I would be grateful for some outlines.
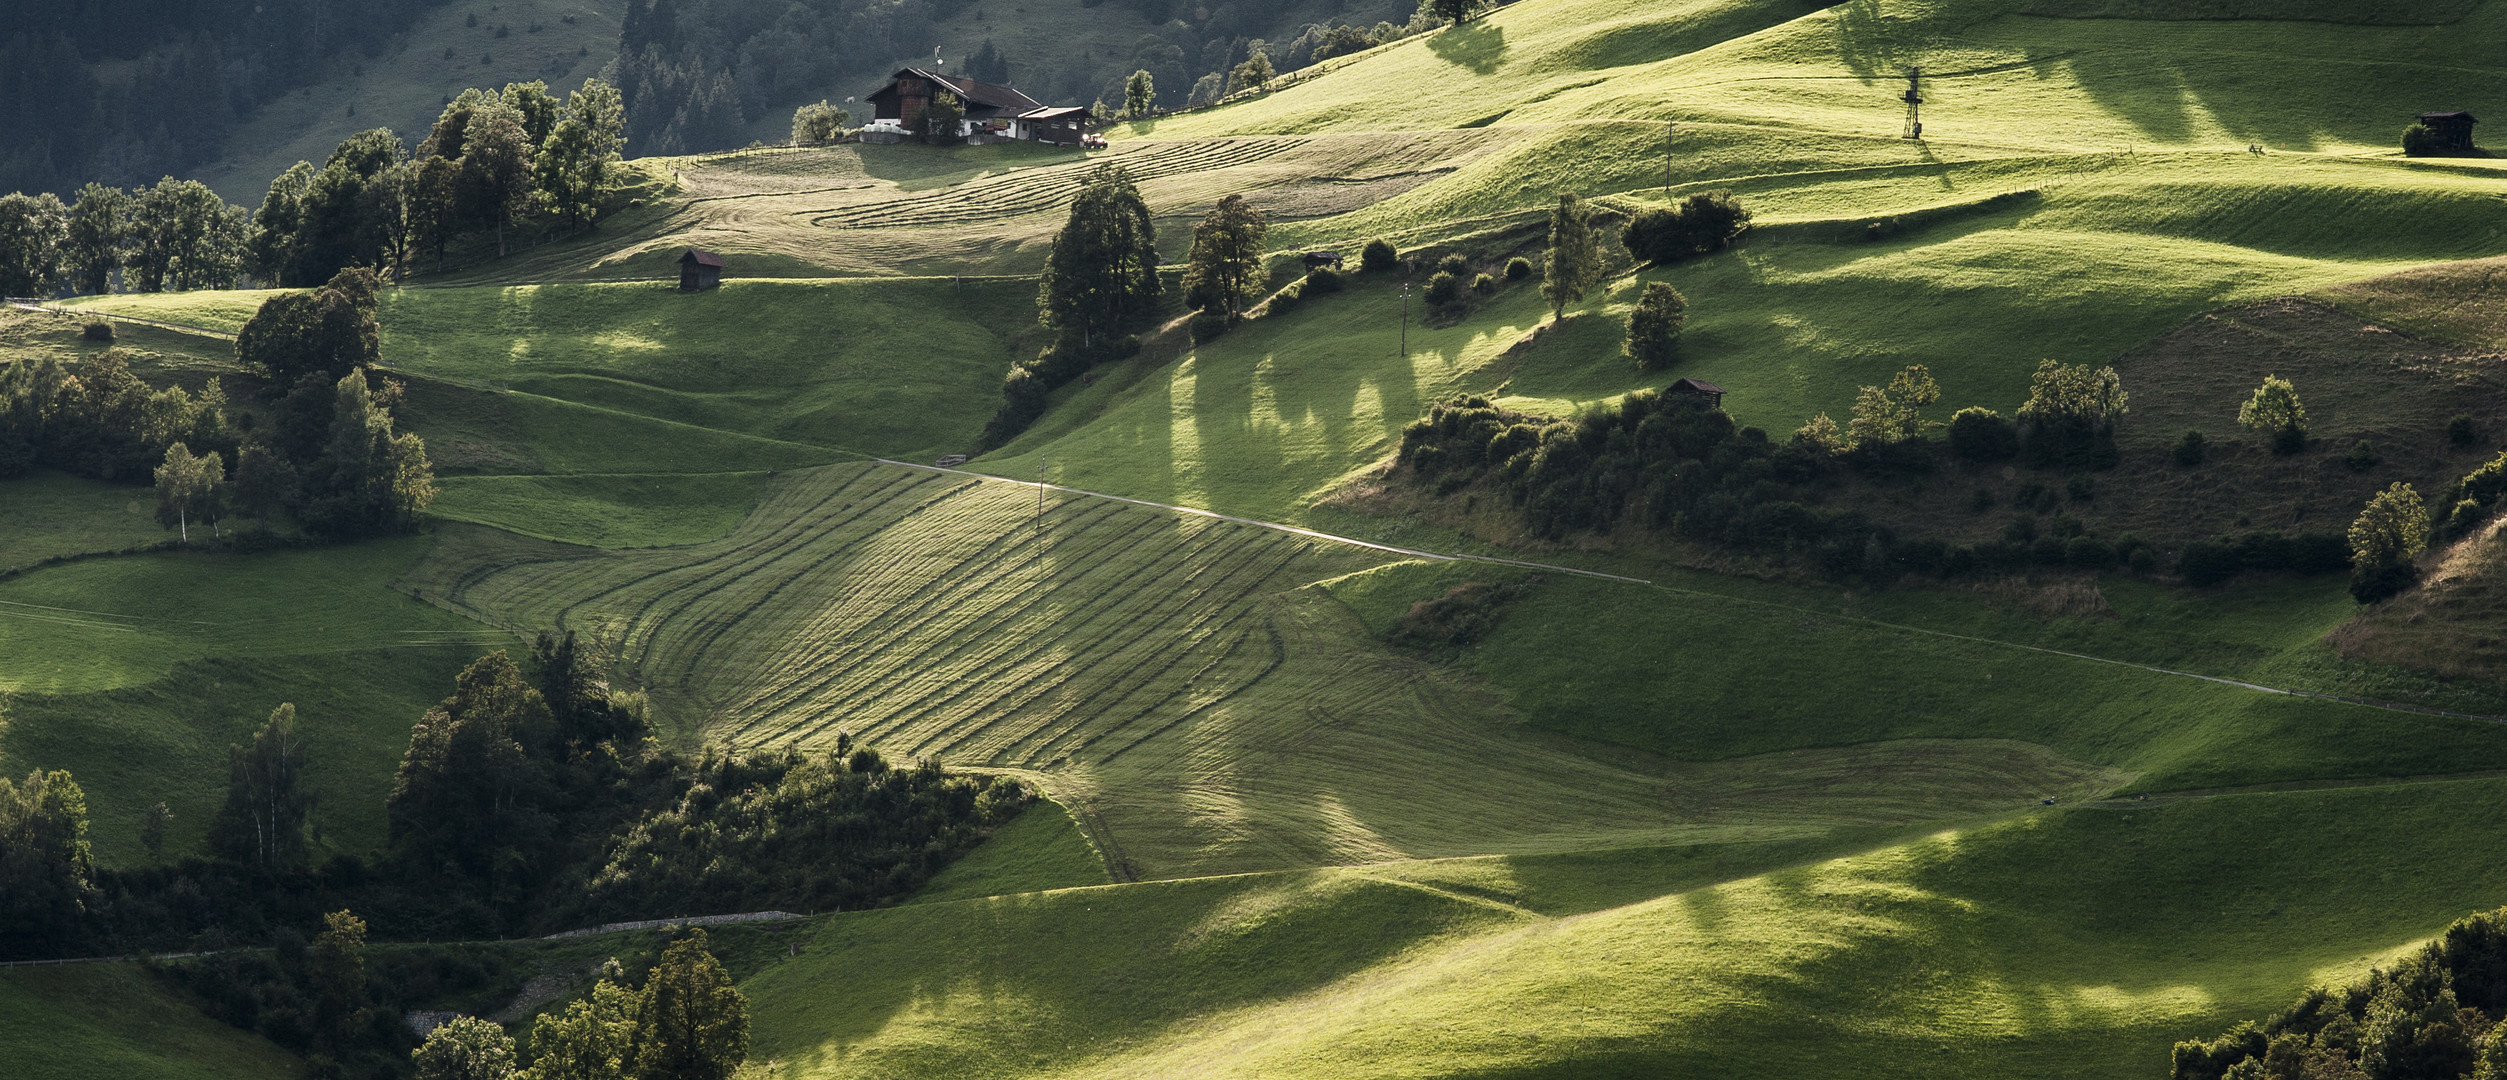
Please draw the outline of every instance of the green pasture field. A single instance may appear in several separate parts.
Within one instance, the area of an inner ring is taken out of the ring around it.
[[[812,446],[924,458],[967,449],[997,403],[999,379],[1010,363],[1010,338],[1032,324],[1032,282],[927,279],[907,281],[733,281],[718,290],[693,295],[646,283],[395,290],[383,301],[384,361],[414,376],[478,388],[509,390],[686,425]],[[676,472],[717,471],[725,466],[691,455]]]
[[[981,845],[941,871],[909,899],[913,903],[932,903],[1108,884],[1105,865],[1073,818],[1057,804],[1041,799],[997,831]]]
[[[429,512],[442,519],[486,525],[528,536],[605,548],[684,545],[714,540],[732,531],[754,508],[768,478],[764,472],[735,473],[594,475],[588,474],[451,477],[443,481],[443,492]]]
[[[2496,780],[2247,796],[2025,814],[1840,856],[1797,845],[1684,848],[1458,860],[1066,890],[830,917],[798,958],[749,977],[756,1055],[797,1076],[1421,1076],[1813,1075],[1844,1068],[1872,1076],[2117,1076],[2163,1071],[2168,1044],[2279,1008],[2305,986],[2350,978],[2461,914],[2507,897],[2507,879],[2462,852],[2486,845],[2503,784]]]
[[[593,554],[486,531],[455,532],[400,583],[413,595],[505,628],[571,628],[613,644],[655,696],[676,739],[822,745],[844,730],[892,755],[931,755],[953,766],[1026,770],[1075,813],[1118,878],[1711,838],[1787,836],[2022,805],[2051,793],[2080,798],[2124,783],[2126,775],[1988,732],[1963,732],[1989,741],[1829,749],[1811,764],[1756,757],[1669,773],[1663,761],[1630,761],[1603,737],[1529,737],[1490,690],[1435,664],[1384,650],[1349,609],[1310,585],[1388,561],[1384,554],[1100,500],[1049,498],[1037,541],[1033,490],[887,466],[829,466],[773,486],[757,514],[726,539],[689,548]],[[1750,749],[1820,748],[1857,740],[1826,737]],[[1696,805],[1661,800],[1668,781],[1694,794]]]
[[[172,537],[154,521],[155,497],[149,489],[94,481],[49,470],[39,470],[25,477],[0,483],[0,571],[20,569],[53,558],[91,553],[119,551],[163,543]]]
[[[295,702],[311,749],[307,780],[321,795],[314,816],[321,848],[342,851],[369,851],[382,841],[381,800],[415,719],[449,691],[454,673],[491,648],[520,648],[518,639],[390,592],[385,583],[429,544],[414,538],[332,548],[235,556],[177,552],[77,561],[0,580],[0,689],[9,719],[0,732],[0,763],[10,773],[67,767],[88,792],[98,852],[108,863],[127,864],[145,858],[136,839],[141,813],[161,799],[176,811],[168,854],[195,851],[225,791],[224,748],[247,739],[279,702]]]
[[[118,315],[204,329],[229,336],[238,333],[268,298],[290,290],[264,289],[260,290],[205,290],[192,292],[107,294],[76,298],[63,302],[62,307],[109,316]]]
[[[14,1075],[28,1077],[108,1077],[135,1080],[257,1080],[298,1074],[303,1063],[273,1043],[224,1024],[193,1008],[183,997],[134,964],[116,963],[0,968],[0,1054]]]

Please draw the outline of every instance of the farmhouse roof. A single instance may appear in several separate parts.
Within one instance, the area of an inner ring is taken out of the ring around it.
[[[1671,384],[1670,389],[1676,391],[1721,395],[1726,392],[1717,385],[1693,378],[1684,377]]]
[[[2467,111],[2455,111],[2451,112],[2435,112],[2418,114],[2417,119],[2424,121],[2435,120],[2455,120],[2459,119],[2468,122],[2477,122],[2476,118]]]
[[[724,262],[721,256],[715,253],[696,249],[689,249],[680,261],[683,265],[690,264],[720,268],[724,267]]]
[[[952,76],[919,68],[904,68],[895,73],[890,85],[872,96],[893,92],[897,79],[918,78],[946,86],[971,108],[982,106],[998,112],[1021,114],[1042,108],[1042,104],[1013,88],[980,82],[969,78]]]

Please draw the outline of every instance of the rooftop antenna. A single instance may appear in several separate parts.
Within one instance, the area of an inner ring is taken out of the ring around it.
[[[1910,66],[1905,73],[1909,84],[1901,99],[1906,103],[1906,117],[1902,137],[1919,141],[1922,136],[1922,124],[1920,118],[1920,106],[1923,102],[1920,90],[1920,66]]]

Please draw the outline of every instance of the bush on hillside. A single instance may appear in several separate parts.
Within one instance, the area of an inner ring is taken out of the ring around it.
[[[1622,242],[1632,254],[1644,262],[1660,265],[1728,247],[1746,231],[1752,215],[1726,191],[1693,194],[1673,209],[1648,209],[1637,214],[1622,230]]]
[[[2305,449],[2307,436],[2306,411],[2291,382],[2276,375],[2268,375],[2240,408],[2239,421],[2242,426],[2265,434],[2270,438],[2272,452],[2277,455],[2297,454]]]
[[[1195,344],[1207,343],[1222,335],[1232,326],[1233,322],[1224,310],[1204,309],[1194,313],[1188,324],[1191,338]]]
[[[2094,571],[2104,571],[2112,569],[2117,561],[2116,549],[2111,543],[2098,538],[2084,535],[2071,539],[2065,546],[2065,564],[2072,568]]]
[[[2187,430],[2173,449],[2173,459],[2178,465],[2190,467],[2198,465],[2204,460],[2206,448],[2206,439],[2199,430]]]
[[[1456,276],[1450,272],[1440,271],[1428,278],[1423,296],[1426,302],[1433,305],[1450,305],[1456,303],[1461,297],[1460,285]]]
[[[2503,452],[2454,483],[2436,502],[2436,506],[2445,508],[2446,515],[2440,523],[2440,535],[2447,539],[2461,538],[2487,519],[2507,492],[2507,452]]]
[[[93,321],[85,324],[82,334],[85,341],[111,343],[116,339],[115,327],[108,321]]]
[[[1435,264],[1436,272],[1449,274],[1459,279],[1467,278],[1470,274],[1470,264],[1467,257],[1459,253],[1448,253]]]
[[[1317,268],[1307,273],[1302,284],[1302,293],[1309,295],[1321,295],[1339,292],[1345,287],[1344,278],[1340,272],[1327,266]]]
[[[2459,447],[2470,447],[2478,441],[2478,430],[2474,420],[2469,414],[2458,413],[2448,421],[2445,431],[2450,444]]]
[[[2415,157],[2432,156],[2443,156],[2445,152],[2435,132],[2423,124],[2415,122],[2404,129],[2401,138],[2402,149],[2407,156]]]
[[[1506,279],[1510,281],[1521,281],[1530,277],[1534,270],[1533,265],[1529,259],[1518,255],[1508,261],[1504,270]]]
[[[2199,587],[2214,585],[2232,578],[2243,569],[2243,563],[2237,551],[2231,546],[2208,541],[2194,541],[2185,545],[2178,557],[2177,573],[2187,584]]]
[[[1500,287],[1500,280],[1492,275],[1485,273],[1480,273],[1473,279],[1471,287],[1473,292],[1482,296],[1493,295]]]
[[[1985,462],[2007,460],[2018,455],[2018,431],[2011,422],[1990,408],[1968,407],[1954,413],[1949,426],[1949,441],[1954,452],[1968,461]]]
[[[2369,499],[2347,533],[2354,568],[2351,592],[2361,604],[2375,603],[2401,592],[2417,579],[2416,559],[2427,546],[2429,521],[2420,496],[2412,486],[2398,481]]]
[[[2112,468],[2120,458],[2114,444],[2114,425],[2126,413],[2127,397],[2113,368],[2065,365],[2045,359],[2032,377],[2030,396],[2017,413],[2021,458],[2032,466],[2075,470]]]
[[[1501,609],[1519,595],[1522,589],[1514,584],[1469,582],[1451,588],[1442,596],[1414,602],[1386,636],[1391,642],[1418,647],[1460,647],[1474,644],[1489,630]]]
[[[2351,450],[2344,455],[2343,460],[2345,465],[2355,471],[2363,472],[2373,468],[2381,462],[2381,457],[2374,448],[2371,440],[2361,439],[2356,442]]]
[[[1371,240],[1362,248],[1361,259],[1361,270],[1368,272],[1379,272],[1395,269],[1398,263],[1398,255],[1396,249],[1388,242],[1380,238]]]

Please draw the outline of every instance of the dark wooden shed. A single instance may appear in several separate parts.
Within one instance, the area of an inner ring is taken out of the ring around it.
[[[1303,253],[1303,265],[1306,272],[1310,273],[1319,268],[1328,267],[1337,270],[1343,267],[1343,257],[1336,251],[1311,251]]]
[[[2472,131],[2477,119],[2467,111],[2420,114],[2417,118],[2421,125],[2429,129],[2433,138],[2433,151],[2445,154],[2470,154],[2475,148]]]
[[[1726,392],[1719,386],[1693,378],[1683,377],[1670,384],[1666,389],[1667,394],[1702,397],[1715,407],[1720,408],[1720,401]]]
[[[680,260],[680,292],[695,292],[718,287],[725,261],[715,253],[690,248]]]

